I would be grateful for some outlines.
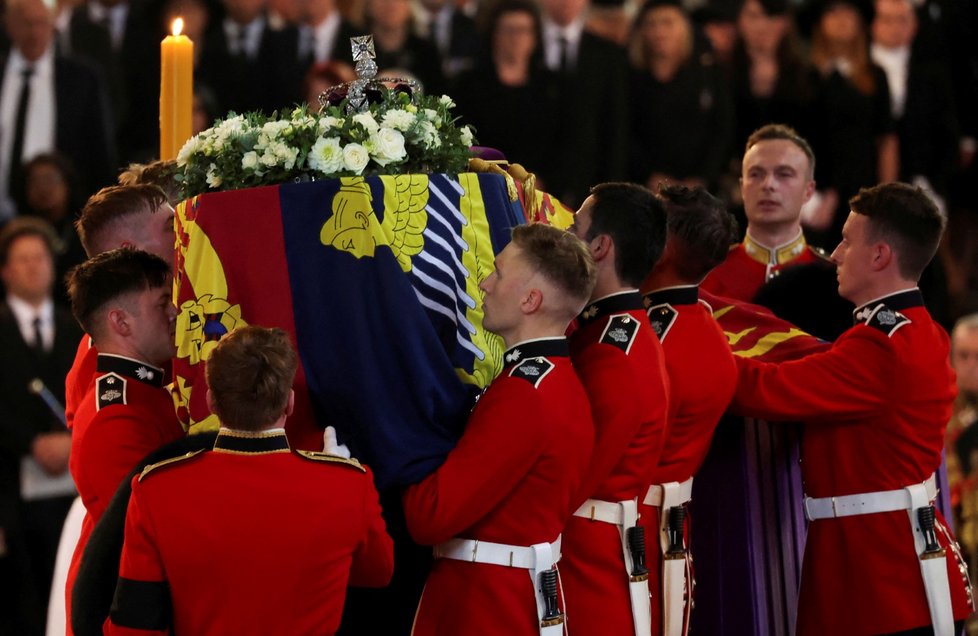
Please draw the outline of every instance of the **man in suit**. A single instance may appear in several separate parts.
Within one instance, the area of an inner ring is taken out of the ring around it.
[[[77,56],[93,63],[103,76],[113,109],[115,138],[121,157],[127,162],[144,161],[158,153],[158,82],[160,65],[159,42],[163,35],[158,26],[155,3],[131,3],[126,0],[92,0],[73,10],[67,26],[66,37],[59,38],[68,44],[68,50],[59,51],[65,55]]]
[[[301,100],[302,73],[295,63],[298,48],[298,31],[290,25],[276,31],[270,27],[265,12],[265,0],[223,0],[226,15],[222,21],[214,23],[205,38],[200,60],[199,80],[214,90],[220,112],[233,111],[239,113],[260,110],[268,114],[277,109],[283,109]]]
[[[17,557],[27,570],[21,573],[21,610],[32,629],[43,626],[46,606],[61,527],[74,496],[74,490],[67,472],[71,438],[62,421],[63,413],[56,411],[64,400],[64,381],[81,330],[68,312],[53,302],[55,236],[47,223],[39,219],[25,217],[12,220],[0,234],[0,276],[7,294],[0,305],[0,348],[4,353],[4,363],[0,367],[0,399],[4,412],[0,422],[0,497],[6,500],[17,517],[2,523],[11,526],[12,549],[22,549],[24,558]]]
[[[300,17],[298,52],[297,57],[303,76],[313,64],[336,60],[353,65],[352,52],[350,45],[350,38],[364,34],[345,19],[337,8],[335,0],[298,0]]]
[[[475,66],[481,41],[474,20],[457,7],[454,2],[446,0],[422,0],[415,4],[414,19],[414,30],[419,36],[432,42],[438,49],[442,62],[442,70],[445,77],[450,80]]]
[[[554,152],[554,161],[562,164],[548,185],[550,192],[566,204],[575,207],[581,205],[591,186],[599,182],[621,180],[625,170],[626,134],[625,128],[627,95],[626,76],[627,67],[624,52],[618,45],[583,30],[589,0],[543,0],[543,50],[546,67],[564,76],[561,100],[571,112],[562,148]]]
[[[36,154],[56,150],[70,158],[79,170],[83,190],[90,191],[113,181],[115,165],[107,100],[97,73],[83,63],[57,55],[54,45],[54,16],[43,0],[9,0],[4,23],[12,43],[10,52],[0,63],[0,127],[5,133],[0,141],[0,218],[11,215],[15,208],[13,204],[23,193],[22,165]]]

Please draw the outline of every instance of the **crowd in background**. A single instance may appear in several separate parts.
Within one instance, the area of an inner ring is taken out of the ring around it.
[[[64,305],[63,273],[86,258],[72,221],[89,195],[114,182],[121,167],[155,158],[158,140],[159,43],[180,15],[195,46],[194,130],[201,131],[229,111],[274,111],[304,101],[317,110],[322,90],[355,77],[348,37],[372,32],[381,71],[418,79],[429,93],[445,92],[457,100],[457,112],[476,129],[479,143],[496,148],[537,174],[540,187],[576,208],[594,183],[624,179],[653,187],[669,182],[703,186],[738,210],[740,159],[748,133],[769,121],[789,123],[814,143],[818,193],[803,211],[808,241],[830,251],[838,241],[850,197],[862,187],[899,179],[932,191],[950,222],[933,274],[941,291],[929,308],[945,327],[978,308],[978,167],[975,157],[978,131],[978,14],[969,0],[744,0],[653,0],[621,4],[613,0],[487,0],[455,3],[451,0],[129,0],[91,1],[61,0],[52,11],[43,0],[5,0],[0,71],[0,226],[20,216],[43,220],[38,240],[0,245],[0,269],[8,306],[12,287],[57,307]],[[55,397],[64,396],[59,382],[72,358],[54,338],[53,308],[40,336],[20,325],[26,343],[64,368],[42,370]],[[27,391],[7,373],[0,384],[0,417],[10,420]],[[25,449],[2,428],[3,475],[14,472]],[[6,567],[5,542],[0,534],[0,568]],[[959,441],[957,456],[972,457]],[[963,460],[964,477],[975,462]],[[974,489],[966,479],[962,498]]]

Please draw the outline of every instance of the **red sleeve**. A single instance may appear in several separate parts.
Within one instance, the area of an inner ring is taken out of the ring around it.
[[[873,413],[886,402],[891,384],[890,375],[894,367],[895,355],[887,336],[868,327],[843,336],[830,350],[797,360],[779,364],[759,362],[748,358],[736,357],[739,373],[737,391],[730,409],[745,415],[773,421],[817,421],[828,416],[861,416]]]
[[[362,587],[382,587],[390,582],[394,567],[393,542],[386,529],[379,502],[379,496],[373,484],[373,474],[367,469],[367,483],[364,489],[363,505],[365,525],[365,534],[363,540],[353,555],[349,584]]]
[[[157,549],[152,520],[143,498],[138,476],[133,479],[125,526],[125,538],[120,561],[120,572],[109,620],[105,622],[104,633],[108,635],[151,634],[167,634],[172,621],[172,604],[161,558]]]
[[[140,420],[131,409],[109,407],[102,410],[91,423],[77,450],[80,457],[85,457],[84,464],[79,467],[79,480],[86,484],[83,499],[88,512],[97,523],[119,486],[137,464],[160,445],[148,439],[145,430],[147,423]]]
[[[434,545],[454,537],[480,520],[505,498],[522,479],[542,452],[545,442],[541,427],[531,425],[545,417],[533,386],[521,379],[503,377],[485,393],[471,416],[463,436],[441,467],[418,484],[407,488],[404,495],[404,509],[409,532],[416,542],[425,545]]]
[[[665,388],[640,386],[636,374],[624,352],[620,349],[609,345],[598,344],[589,347],[575,368],[585,388],[590,404],[595,430],[595,444],[587,472],[574,503],[580,503],[592,496],[620,462],[626,450],[638,434],[640,429],[649,422],[650,413],[643,412],[644,400],[636,399],[640,394],[654,389],[661,393],[662,407],[657,429],[654,433],[656,440],[653,447],[661,450],[664,433],[668,399]],[[659,457],[648,457],[650,475]]]

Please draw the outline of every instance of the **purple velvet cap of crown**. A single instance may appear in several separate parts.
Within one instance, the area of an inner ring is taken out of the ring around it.
[[[502,151],[494,148],[482,146],[473,146],[469,149],[474,153],[475,157],[487,161],[507,161],[506,157]]]

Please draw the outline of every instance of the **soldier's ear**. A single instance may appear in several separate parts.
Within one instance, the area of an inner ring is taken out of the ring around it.
[[[873,271],[879,271],[888,267],[892,262],[895,266],[896,255],[890,245],[882,240],[873,245],[873,256],[871,266]]]
[[[543,292],[538,288],[529,288],[524,294],[520,303],[520,308],[523,314],[527,315],[536,312],[542,304],[543,300]]]
[[[120,336],[129,336],[132,332],[132,326],[129,319],[130,317],[127,311],[119,307],[108,310],[106,317],[106,321],[110,329],[116,334]]]

